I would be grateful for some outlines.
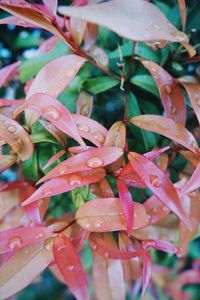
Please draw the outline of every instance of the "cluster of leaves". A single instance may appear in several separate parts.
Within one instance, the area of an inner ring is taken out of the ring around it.
[[[0,186],[0,299],[6,299],[29,285],[47,266],[58,280],[66,284],[77,300],[89,300],[88,283],[90,287],[91,299],[104,300],[122,300],[126,297],[140,297],[140,289],[143,297],[149,284],[146,299],[170,297],[176,300],[189,299],[191,295],[181,289],[186,285],[200,283],[199,259],[188,265],[187,258],[189,242],[199,235],[200,207],[199,179],[200,171],[200,151],[198,146],[200,113],[200,85],[194,72],[188,76],[187,66],[199,61],[198,48],[190,45],[185,30],[191,30],[191,25],[186,26],[186,6],[184,0],[152,3],[142,0],[113,0],[100,3],[94,0],[76,0],[69,6],[57,6],[57,0],[44,0],[42,5],[19,0],[1,0],[0,8],[13,15],[1,19],[0,24],[12,24],[26,28],[41,28],[53,34],[40,45],[32,58],[12,63],[0,70],[0,85],[2,96],[0,100],[0,170],[4,179]],[[16,99],[7,99],[5,95],[8,84],[18,81]],[[93,253],[85,272],[81,260],[84,254]],[[5,180],[8,171],[16,175],[16,180]],[[194,5],[190,7],[190,18],[194,20]],[[192,43],[196,43],[197,36],[192,35]],[[183,32],[178,29],[181,19]],[[159,264],[159,255],[165,263]]]

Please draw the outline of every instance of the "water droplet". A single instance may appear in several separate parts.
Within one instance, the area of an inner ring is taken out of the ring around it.
[[[104,220],[99,219],[97,220],[96,221],[94,225],[95,228],[99,228],[103,225],[104,221]]]
[[[156,30],[160,30],[160,26],[159,25],[155,23],[154,25],[153,23],[153,26]]]
[[[40,239],[44,237],[44,235],[41,231],[41,233],[36,234],[35,238],[38,239]]]
[[[89,224],[88,222],[86,225],[86,228],[90,228],[91,226],[90,222]]]
[[[70,175],[69,179],[68,177],[69,184],[73,186],[74,185],[80,185],[82,183],[82,179],[80,175],[74,174],[75,175]]]
[[[195,142],[193,141],[191,145],[193,147],[191,148],[196,148],[197,146]]]
[[[153,207],[152,206],[151,211],[155,213],[156,211],[157,213],[157,208],[155,207]]]
[[[10,133],[15,133],[17,131],[17,127],[14,125],[9,125],[11,126],[7,126],[9,127],[7,128]]]
[[[67,247],[65,246],[67,245],[61,245],[61,246],[57,248],[57,250],[58,252]]]
[[[74,265],[70,265],[65,268],[69,271],[73,271],[74,269]]]
[[[95,140],[100,141],[98,142],[103,143],[105,139],[102,133],[101,133],[97,131],[98,132],[94,132],[93,136]]]
[[[47,107],[43,109],[43,111],[46,116],[46,117],[50,118],[54,120],[58,120],[60,118],[60,114],[57,110],[53,105],[51,105],[47,106]]]
[[[131,253],[135,252],[135,249],[133,245],[128,245],[127,248],[128,252],[132,252]],[[139,234],[138,233],[138,235],[139,235]]]
[[[83,124],[78,124],[77,126],[80,131],[86,132],[86,133],[90,131],[90,129],[87,125]]]
[[[58,170],[58,173],[61,175],[65,174],[69,168],[67,165],[65,165],[61,166]]]
[[[154,73],[158,71],[157,70],[155,67],[151,67],[151,71]]]
[[[157,175],[150,175],[149,178],[150,183],[154,186],[154,187],[159,188],[161,184],[159,180]]]
[[[166,93],[170,95],[171,94],[173,89],[172,88],[170,85],[165,85],[165,88],[164,86]]]
[[[20,249],[22,245],[22,241],[20,237],[13,237],[9,240],[8,245],[11,250],[15,250]]]
[[[95,244],[94,244],[90,247],[94,250],[98,249],[97,248],[97,245]]]
[[[98,157],[94,157],[87,160],[87,165],[91,168],[97,168],[103,166],[103,160]]]
[[[170,110],[172,114],[176,113],[176,107],[172,105],[170,109]]]
[[[197,96],[195,99],[198,107],[200,107],[200,96]]]
[[[25,249],[24,252],[27,256],[29,254],[29,250],[27,249]]]
[[[88,115],[90,111],[90,106],[87,104],[83,105],[81,108],[81,112],[80,110],[81,115],[85,116],[89,116]]]
[[[67,77],[72,77],[76,74],[76,70],[74,69],[70,70],[67,72]]]
[[[170,210],[165,206],[163,206],[162,209],[164,212],[168,212]]]
[[[104,258],[105,256],[107,258],[109,255],[108,251],[107,253],[106,251],[104,254]]]
[[[44,189],[42,193],[43,193],[44,196],[49,196],[53,193],[52,189],[48,188],[47,188],[45,189]]]

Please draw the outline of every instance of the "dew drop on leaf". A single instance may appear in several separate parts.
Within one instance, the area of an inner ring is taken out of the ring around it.
[[[98,157],[94,157],[87,160],[87,165],[91,168],[97,168],[102,166],[103,164],[103,160]]]
[[[50,105],[48,106],[47,107],[43,109],[44,114],[49,118],[53,119],[54,120],[59,120],[60,116],[60,114],[54,106]]]
[[[104,141],[104,137],[102,133],[101,135],[101,133],[97,131],[97,133],[96,131],[93,135],[94,139],[100,142],[101,143],[105,142]]]
[[[8,241],[8,245],[11,250],[13,250],[20,249],[22,245],[22,241],[20,237],[13,237]]]
[[[195,99],[198,107],[200,107],[200,96],[197,96]]]
[[[161,184],[159,180],[157,175],[150,175],[149,180],[152,185],[157,188],[159,188]]]
[[[91,248],[95,251],[97,249],[97,245],[95,244],[93,244]]]
[[[62,245],[56,249],[58,250],[56,251],[60,251],[65,248],[66,248],[66,245]]]
[[[86,133],[90,131],[90,129],[87,125],[83,124],[78,124],[77,126],[80,131],[86,132]]]
[[[170,109],[170,110],[172,114],[176,113],[176,108],[172,105]]]
[[[44,234],[42,232],[37,234],[36,234],[35,238],[38,239],[39,239],[43,238]]]
[[[76,70],[74,69],[70,70],[67,72],[67,77],[72,77],[76,74]]]
[[[43,193],[44,196],[50,196],[51,195],[53,191],[49,188],[45,188],[47,189],[44,189],[42,193]]]
[[[104,254],[104,257],[108,257],[109,255],[108,251],[107,253],[106,251]]]
[[[80,175],[78,175],[74,174],[76,175],[71,175],[68,180],[70,185],[73,185],[71,186],[76,185],[80,185],[82,183],[82,179]]]
[[[172,87],[169,85],[165,85],[165,91],[169,96],[172,92]]]
[[[66,166],[61,166],[58,170],[59,175],[63,175],[67,172],[68,168],[68,166],[64,165]]]
[[[153,26],[156,30],[160,30],[160,26],[159,25],[155,23],[154,25],[153,23]]]
[[[17,131],[17,127],[14,125],[9,125],[11,126],[7,126],[9,127],[7,128],[10,133],[15,133]]]
[[[103,225],[104,221],[100,219],[98,219],[97,221],[96,219],[95,225],[94,223],[95,228],[99,228]]]
[[[70,265],[65,268],[69,271],[73,271],[74,269],[74,265]]]

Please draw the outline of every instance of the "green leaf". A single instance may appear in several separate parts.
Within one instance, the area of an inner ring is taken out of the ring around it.
[[[44,173],[45,174],[46,174],[52,169],[58,165],[63,160],[59,159],[54,163],[50,166],[44,170],[43,168],[52,156],[56,154],[57,152],[61,150],[62,149],[58,146],[54,145],[49,146],[48,144],[43,144],[45,145],[40,145],[39,154],[39,166],[42,171],[43,170]]]
[[[142,89],[146,90],[146,91],[151,93],[156,96],[159,97],[159,94],[157,86],[155,82],[155,81],[150,74],[137,74],[133,76],[130,81],[131,81],[131,83],[141,88]]]
[[[94,94],[98,94],[103,92],[116,86],[119,84],[119,81],[111,77],[107,76],[100,76],[102,77],[98,77],[86,80],[84,84],[84,87],[86,91]]]
[[[143,43],[137,43],[135,49],[135,55],[137,55],[146,59],[151,60],[158,63],[160,62],[160,55],[159,48],[156,52],[151,49],[150,47]],[[123,57],[130,56],[131,56],[132,52],[132,44],[134,44],[130,41],[126,41],[122,46],[120,46],[122,54]],[[110,53],[109,56],[110,59],[119,59],[119,52],[117,48],[116,50]]]
[[[38,172],[37,155],[37,153],[38,152],[34,151],[32,156],[27,160],[22,162],[21,166],[22,168],[22,173],[26,180],[31,180],[35,181],[39,179]]]
[[[48,142],[54,144],[58,144],[58,142],[45,130],[41,130],[39,131],[30,135],[31,139],[34,144],[44,142]]]
[[[36,35],[32,33],[30,33],[26,31],[21,31],[14,42],[14,45],[13,45],[16,50],[24,48],[38,47],[39,41],[39,36]]]
[[[34,57],[30,59],[23,62],[22,63],[19,68],[20,74],[20,79],[22,83],[26,82],[29,79],[35,76],[42,67],[52,60],[58,57],[66,55],[68,53],[68,49],[65,43],[60,41],[55,46],[50,52],[43,54],[37,57]]]
[[[145,130],[138,128],[134,128],[134,130],[131,129],[131,126],[130,128],[134,135],[138,133],[138,140],[140,140],[142,139],[144,143],[145,149],[147,151],[151,149],[156,146],[156,138],[154,134],[155,133],[145,131]],[[127,110],[127,117],[130,118],[141,114],[141,111],[137,99],[133,93],[129,93],[128,99]]]

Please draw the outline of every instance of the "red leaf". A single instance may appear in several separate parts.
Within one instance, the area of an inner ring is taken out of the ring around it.
[[[184,127],[171,119],[162,116],[154,115],[142,115],[134,117],[129,121],[134,125],[146,130],[154,132],[162,135],[178,143],[187,148],[193,152],[196,152],[198,148],[198,145],[193,135]]]
[[[40,179],[38,183],[40,183],[51,178],[58,177],[62,175],[85,171],[89,171],[99,167],[105,167],[105,166],[110,164],[115,161],[121,156],[122,156],[123,152],[120,148],[110,147],[104,147],[102,148],[92,148],[85,151],[81,153],[71,157],[61,163],[53,169],[46,175],[42,178]]]
[[[21,125],[15,121],[1,114],[0,115],[0,136],[6,143],[10,145],[14,153],[17,153],[20,159],[24,161],[25,160],[26,160],[32,155],[33,151],[33,145],[29,135]]]
[[[0,232],[0,253],[3,253],[21,249],[22,248],[38,243],[52,236],[53,233],[47,228],[40,226],[36,226],[38,227],[27,227],[11,229],[6,231]]]
[[[105,175],[105,171],[102,169],[98,169],[96,170],[92,170],[87,172],[70,174],[71,175],[64,175],[50,180],[45,183],[32,194],[26,201],[22,203],[22,207],[43,198],[52,196],[70,191],[80,186],[83,186],[92,183],[97,182],[102,179]]]
[[[199,84],[189,83],[185,83],[180,81],[180,85],[181,83],[185,89],[186,90],[191,102],[193,108],[200,125],[200,89]]]
[[[80,226],[91,232],[99,232],[114,231],[127,230],[126,223],[123,214],[119,198],[99,198],[91,201],[87,202],[81,207],[78,210],[76,214],[76,219]],[[145,209],[140,203],[133,202],[134,208],[134,222],[133,229],[141,228],[147,225],[148,222]]]
[[[178,252],[178,248],[174,245],[171,243],[167,241],[155,239],[151,239],[153,240],[146,240],[142,241],[143,248],[146,249],[153,248],[170,253],[174,254]]]
[[[143,204],[146,210],[148,215],[150,216],[149,220],[149,224],[152,224],[157,222],[165,218],[170,212],[170,210],[161,202],[157,196],[153,195],[145,201],[144,204]]]
[[[200,179],[199,181],[200,175],[200,162],[197,167],[191,177],[189,181],[188,182],[181,191],[181,195],[184,195],[195,190],[196,189],[200,187]]]
[[[160,201],[177,215],[186,225],[190,229],[192,229],[190,221],[188,216],[187,216],[180,199],[176,190],[171,182],[167,176],[154,164],[148,159],[144,156],[130,151],[129,156],[129,160],[133,169],[143,181],[150,190],[157,196]]]
[[[90,232],[87,231],[82,228],[80,228],[76,235],[73,238],[72,243],[75,248],[77,252],[80,252],[84,246],[86,241],[87,241],[90,235]]]
[[[117,185],[119,197],[123,212],[124,216],[127,226],[128,235],[130,236],[131,234],[134,222],[134,209],[132,197],[127,187],[124,183],[119,180],[117,180]]]
[[[145,292],[149,282],[151,275],[152,271],[152,267],[151,258],[148,252],[146,252],[145,254],[144,252],[143,261],[143,267],[142,284],[142,296],[144,296]]]
[[[89,298],[87,290],[87,285],[86,276],[83,269],[80,258],[79,257],[74,247],[69,239],[63,235],[60,234],[55,240],[53,246],[53,250],[56,263],[68,287],[77,300],[85,300],[89,299]]]
[[[183,31],[185,31],[186,19],[187,18],[186,5],[185,0],[178,0],[179,7],[181,15],[182,24],[183,28]]]
[[[20,62],[16,62],[16,63],[11,64],[6,67],[2,68],[0,71],[0,88],[6,83],[9,77],[12,73],[14,71],[15,71],[18,66],[19,66]]]
[[[52,123],[59,129],[77,141],[81,145],[85,145],[85,144],[81,137],[73,120],[70,112],[57,100],[48,95],[41,93],[37,93],[39,94],[34,94],[34,95],[27,99],[25,105],[20,106],[15,110],[14,117],[22,111],[26,109],[30,109],[35,111],[39,114],[43,116]]]
[[[186,121],[186,108],[184,100],[184,95],[181,89],[172,76],[167,72],[160,66],[154,62],[145,60],[144,60],[142,61],[141,61],[144,66],[151,74],[155,80],[159,90],[161,99],[165,110],[166,114],[167,117],[184,126]]]
[[[78,128],[79,132],[80,135],[84,138],[90,141],[95,145],[98,147],[102,147],[102,145],[104,142],[107,132],[106,128],[101,125],[101,124],[94,120],[81,115],[75,115],[75,113],[72,117]]]
[[[126,135],[126,129],[124,123],[120,121],[116,122],[115,122],[109,130],[106,137],[104,144],[104,146],[111,146],[118,147],[124,149],[125,145]]]
[[[42,169],[44,170],[50,166],[54,163],[67,152],[64,150],[60,150],[60,151],[53,155],[48,161]]]

